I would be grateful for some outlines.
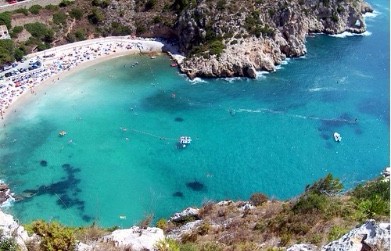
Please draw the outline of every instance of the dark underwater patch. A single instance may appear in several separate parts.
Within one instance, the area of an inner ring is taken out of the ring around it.
[[[42,167],[46,167],[48,164],[48,162],[46,160],[42,160],[41,159],[40,164]]]
[[[91,216],[87,215],[83,215],[82,217],[83,221],[88,222],[90,222],[93,218]]]
[[[143,100],[142,105],[143,108],[149,111],[152,110],[152,111],[161,110],[169,111],[190,110],[191,108],[188,98],[183,98],[177,95],[174,99],[170,92],[158,92],[148,97]]]
[[[321,137],[325,140],[329,140],[330,139],[330,135],[323,133],[322,132]]]
[[[175,120],[177,122],[182,122],[185,120],[181,117],[176,117]]]
[[[81,211],[83,211],[85,202],[79,199],[78,195],[81,191],[81,189],[77,187],[81,180],[74,175],[82,170],[74,167],[69,164],[63,164],[62,167],[66,174],[66,176],[61,178],[60,181],[54,182],[48,185],[42,185],[35,189],[25,189],[21,195],[22,200],[28,200],[35,196],[46,195],[56,196],[57,198],[56,203],[64,209],[71,207],[77,207]]]
[[[332,138],[333,133],[345,126],[347,126],[355,130],[356,134],[361,134],[362,132],[361,128],[360,128],[358,119],[352,116],[351,114],[347,113],[342,113],[340,116],[334,119],[325,119],[321,120],[320,125],[317,129],[318,129],[321,138],[325,140],[330,140],[328,139]]]
[[[200,182],[196,181],[192,181],[194,182],[190,182],[186,183],[186,186],[194,191],[201,191],[205,189],[205,185]]]
[[[330,142],[326,142],[325,147],[328,149],[333,149],[334,145]],[[339,142],[334,142],[337,143]]]
[[[389,126],[390,118],[390,114],[389,107],[390,107],[389,103],[389,99],[385,100],[379,99],[367,99],[363,101],[358,105],[358,110],[362,113],[368,114],[382,120]]]
[[[184,196],[182,192],[178,191],[176,193],[175,191],[172,195],[175,197],[178,197],[183,198]]]

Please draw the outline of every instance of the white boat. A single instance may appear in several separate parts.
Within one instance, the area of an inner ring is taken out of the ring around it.
[[[334,135],[333,135],[336,142],[340,142],[342,139],[341,135],[337,132],[334,132]]]
[[[66,135],[68,133],[66,131],[62,130],[59,132],[59,136],[61,136],[61,137]]]
[[[187,136],[181,136],[179,140],[179,142],[182,146],[183,147],[187,147],[185,146],[190,144],[192,140],[191,137]]]

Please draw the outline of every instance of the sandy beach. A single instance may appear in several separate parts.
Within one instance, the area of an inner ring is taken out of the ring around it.
[[[14,75],[3,80],[0,83],[3,87],[0,90],[0,116],[3,121],[11,109],[11,106],[16,107],[23,103],[23,97],[29,95],[35,95],[37,91],[42,91],[46,88],[50,88],[50,85],[70,74],[90,66],[113,58],[131,54],[144,53],[153,55],[156,53],[161,53],[163,46],[170,47],[160,41],[152,39],[143,39],[127,37],[110,37],[87,40],[56,47],[43,51],[27,55],[26,61],[31,63],[39,61],[42,65],[35,69]],[[168,53],[177,60],[182,58],[173,51]]]

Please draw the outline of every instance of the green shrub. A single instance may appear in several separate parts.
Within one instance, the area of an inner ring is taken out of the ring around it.
[[[76,20],[81,20],[83,16],[83,11],[81,9],[77,8],[73,8],[70,12],[69,15],[73,18],[78,19]]]
[[[157,227],[163,230],[164,232],[167,228],[167,220],[162,218],[158,220],[156,224],[156,228]]]
[[[345,10],[343,6],[339,5],[338,4],[337,11],[339,14],[340,14],[344,12]]]
[[[58,25],[66,25],[67,17],[67,15],[62,11],[58,12],[53,14],[53,22]]]
[[[377,180],[369,182],[365,184],[360,184],[349,193],[354,198],[358,200],[362,200],[369,199],[376,195],[380,196],[382,200],[389,201],[390,201],[390,181],[386,182],[381,180],[382,179],[377,179]]]
[[[220,11],[225,9],[226,5],[226,0],[218,0],[216,6],[217,10],[221,10]]]
[[[343,188],[343,186],[339,179],[334,177],[329,173],[325,178],[321,178],[320,180],[316,182],[312,185],[306,187],[306,192],[313,192],[317,194],[335,195],[336,194],[341,192]]]
[[[102,12],[103,11],[97,8],[93,8],[91,12],[92,13],[88,15],[88,20],[93,24],[97,24],[102,23],[105,17],[104,18],[104,13]]]
[[[7,27],[7,29],[11,29],[11,16],[10,12],[2,12],[4,13],[0,13],[0,25],[6,25]]]
[[[14,43],[12,40],[8,39],[2,39],[4,40],[0,40],[0,65],[2,65],[6,63],[9,63],[14,61],[14,52],[15,48]]]
[[[180,244],[179,245],[180,251],[198,251],[198,249],[197,245],[193,243],[187,242],[188,243]]]
[[[46,9],[52,11],[58,11],[59,7],[55,5],[49,4],[50,5],[46,5],[45,8]]]
[[[14,58],[18,61],[19,61],[25,56],[25,52],[21,49],[20,48],[16,48],[14,52]]]
[[[15,239],[9,238],[5,238],[2,234],[0,237],[0,251],[18,251],[20,250],[19,247],[16,242]]]
[[[71,228],[65,227],[56,222],[52,222],[48,223],[39,220],[33,223],[32,226],[33,231],[38,235],[42,237],[41,247],[45,250],[51,251],[60,250],[73,250],[75,243],[74,231]]]
[[[155,16],[153,19],[153,23],[156,24],[160,23],[162,20],[160,16]]]
[[[176,241],[172,239],[167,238],[165,239],[160,240],[154,245],[154,249],[155,249],[158,251],[180,251],[179,245]]]
[[[26,16],[30,15],[29,14],[29,12],[27,8],[21,8],[17,9],[13,12],[16,13],[22,13]]]
[[[324,194],[319,194],[312,192],[305,194],[299,198],[292,208],[292,210],[296,213],[307,214],[305,213],[323,212],[326,207],[328,200],[327,196],[323,195]]]
[[[18,35],[18,34],[22,32],[24,28],[22,27],[24,26],[15,26],[10,33],[10,35],[12,38],[16,38]]]
[[[390,181],[386,182],[379,179],[374,181],[359,185],[354,189],[350,193],[353,198],[354,203],[356,204],[358,209],[365,217],[384,216],[388,216],[390,212]]]
[[[338,226],[333,226],[328,234],[328,241],[331,241],[339,239],[341,237],[348,232],[348,230],[342,227]]]
[[[52,42],[54,38],[54,31],[48,27],[44,24],[42,23],[37,22],[33,23],[29,23],[24,26],[26,29],[32,36],[45,42]]]
[[[59,5],[59,7],[63,7],[61,8],[66,7],[70,5],[73,4],[73,1],[67,0],[62,0],[62,1]]]
[[[213,42],[209,44],[209,51],[211,55],[215,55],[220,56],[220,55],[223,51],[225,47],[221,40],[216,40],[214,41]]]
[[[12,31],[14,33],[18,34],[22,32],[24,28],[22,27],[24,26],[15,26]]]
[[[113,35],[118,36],[125,35],[129,35],[131,33],[131,29],[128,27],[121,24],[117,22],[114,22],[110,25],[112,26],[111,33]]]
[[[110,1],[108,0],[92,0],[92,5],[97,7],[106,8],[110,5]]]
[[[288,245],[291,240],[292,237],[290,233],[285,233],[281,235],[280,240],[280,244],[281,246],[285,246]]]
[[[42,8],[42,6],[40,5],[32,5],[29,9],[30,13],[37,15],[38,15],[40,11]]]
[[[197,231],[199,235],[204,235],[208,234],[209,230],[210,232],[211,227],[210,223],[206,221],[203,221],[201,225],[199,227],[198,225]]]
[[[390,209],[389,210],[390,207],[389,202],[382,200],[382,198],[378,195],[374,195],[372,198],[361,201],[358,205],[358,209],[364,213],[367,217],[372,218],[378,215],[389,215]]]
[[[235,39],[231,41],[230,44],[230,45],[234,45],[238,43],[239,42]]]
[[[81,29],[77,29],[79,30],[76,30],[75,34],[75,38],[79,41],[85,40],[86,39],[86,35],[84,31]]]
[[[267,202],[268,198],[267,196],[261,193],[255,193],[253,194],[252,194],[250,198],[250,202],[255,206],[259,206],[266,202]]]
[[[339,20],[339,18],[337,14],[333,12],[332,17],[331,15],[331,20],[334,22],[338,22]]]
[[[152,9],[156,6],[157,0],[148,0],[145,5],[145,10],[147,10],[147,11]]]

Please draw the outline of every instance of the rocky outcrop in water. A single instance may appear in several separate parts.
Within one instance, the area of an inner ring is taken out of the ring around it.
[[[0,205],[1,205],[5,202],[11,198],[12,198],[9,187],[4,183],[0,183]]]
[[[196,6],[192,6],[182,12],[177,23],[177,33],[179,37],[179,44],[182,51],[186,52],[188,57],[180,66],[180,70],[185,73],[191,78],[198,76],[207,77],[225,77],[242,76],[256,78],[256,71],[263,70],[272,71],[287,57],[297,57],[306,54],[305,39],[309,33],[318,33],[335,34],[344,32],[363,33],[366,29],[363,14],[372,11],[371,7],[361,0],[354,1],[344,0],[310,0],[248,1],[244,3],[240,1],[210,1],[202,0],[197,2]]]

